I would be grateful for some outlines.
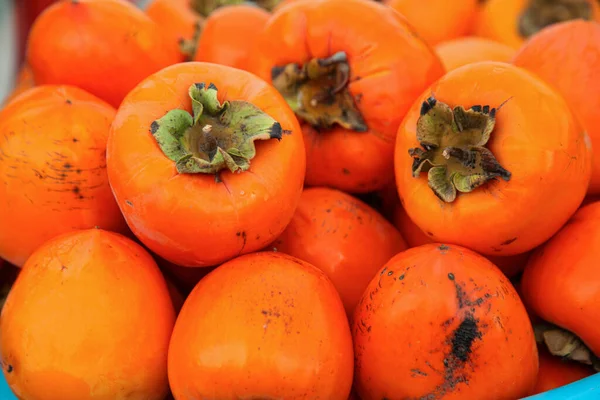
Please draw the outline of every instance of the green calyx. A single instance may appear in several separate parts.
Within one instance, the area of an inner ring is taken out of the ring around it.
[[[453,108],[431,97],[422,103],[420,116],[417,122],[417,139],[421,147],[409,149],[409,153],[413,158],[412,172],[414,177],[418,177],[422,172],[427,172],[429,186],[438,197],[445,202],[454,202],[458,192],[468,193],[492,179],[499,177],[509,182],[511,173],[500,165],[490,150],[485,147],[494,128],[497,109],[486,106],[472,106],[469,110],[459,106]]]
[[[216,86],[212,83],[207,87],[202,83],[196,83],[189,88],[189,95],[192,101],[193,116],[187,110],[177,109],[171,110],[164,116],[151,124],[150,131],[164,154],[175,163],[178,173],[217,173],[226,167],[232,172],[241,172],[249,169],[251,160],[256,154],[254,140],[281,139],[284,132],[280,124],[253,104],[240,100],[218,102]]]
[[[575,19],[591,20],[593,12],[592,5],[589,3],[596,0],[530,0],[518,19],[518,27],[519,33],[523,38],[527,38],[549,25]]]
[[[329,129],[337,124],[347,129],[359,132],[366,132],[368,128],[348,89],[350,70],[346,54],[341,51],[328,58],[323,59],[315,58],[302,65],[291,63],[284,66],[273,67],[271,73],[273,86],[280,92],[297,116],[318,130]]]
[[[209,16],[213,11],[221,7],[225,6],[245,4],[254,5],[262,8],[268,11],[272,11],[277,4],[282,0],[256,0],[252,1],[248,0],[192,0],[191,3],[192,8],[199,14],[205,17]]]
[[[544,345],[552,355],[573,361],[592,366],[596,371],[600,372],[600,359],[585,345],[581,339],[571,332],[554,325],[546,323],[538,323],[534,327],[536,342]]]

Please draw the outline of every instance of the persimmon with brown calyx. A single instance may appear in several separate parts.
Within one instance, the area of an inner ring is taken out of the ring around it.
[[[61,0],[48,7],[36,20],[30,31],[27,44],[27,61],[32,68],[34,80],[39,84],[66,84],[79,87],[117,107],[128,92],[149,75],[182,59],[176,43],[171,43],[162,33],[160,26],[153,21],[141,10],[130,2],[122,0]]]
[[[215,266],[235,257],[262,249],[278,237],[292,218],[302,193],[306,160],[303,140],[297,120],[285,101],[273,87],[249,72],[211,63],[187,62],[170,66],[149,77],[128,94],[113,120],[107,146],[107,172],[114,195],[132,231],[152,252],[174,264],[186,267],[200,267]]]
[[[281,93],[301,122],[305,140],[307,157],[306,185],[331,187],[351,193],[364,193],[380,189],[393,180],[393,154],[395,131],[416,97],[432,82],[443,75],[444,71],[440,61],[429,46],[418,37],[402,16],[389,7],[373,1],[357,0],[312,0],[287,3],[273,14],[257,39],[247,69],[269,82]]]
[[[175,400],[216,399],[226,400],[245,399],[314,399],[347,400],[352,386],[353,368],[352,338],[343,305],[334,286],[324,273],[314,266],[288,255],[272,252],[259,252],[238,257],[218,267],[199,282],[187,299],[178,317],[171,339],[168,357],[169,380]]]
[[[450,71],[419,97],[400,126],[396,143],[395,162],[396,181],[400,198],[408,216],[424,232],[434,240],[462,245],[485,255],[506,256],[528,252],[546,241],[556,233],[576,211],[584,198],[590,181],[592,150],[589,138],[560,94],[534,74],[508,63],[492,62],[478,62]]]
[[[79,88],[65,85],[40,85],[26,91],[11,101],[0,113],[0,256],[15,265],[22,266],[34,250],[54,236],[78,229],[100,228],[123,233],[127,232],[127,227],[112,192],[106,171],[106,145],[110,127],[116,112],[112,106]]]
[[[74,231],[54,237],[37,248],[23,267],[7,298],[0,320],[0,364],[7,382],[18,398],[30,400],[90,400],[127,399],[163,400],[168,393],[167,354],[170,338],[175,321],[175,311],[165,282],[153,258],[139,245],[121,235],[98,229]]]
[[[449,71],[468,64],[481,61],[489,61],[510,62],[515,53],[515,49],[507,45],[489,39],[471,36],[467,36],[439,43],[434,49],[444,65],[445,69]]]
[[[600,21],[600,6],[596,0],[486,0],[477,14],[473,35],[485,37],[510,46],[517,49],[530,37],[544,28],[553,24],[572,20],[581,19],[591,21]]]
[[[600,327],[597,322],[597,311],[600,306],[600,271],[597,267],[600,263],[600,256],[597,250],[600,245],[600,202],[593,202],[580,209],[560,231],[534,253],[524,271],[521,282],[523,300],[535,314],[548,323],[537,326],[542,342],[549,350],[551,354],[593,366],[600,372]]]
[[[394,9],[404,16],[417,32],[419,36],[425,40],[429,45],[435,45],[441,42],[453,39],[467,35],[475,17],[479,0],[429,0],[425,3],[421,0],[384,0],[383,3]]]
[[[470,250],[459,246],[436,244],[429,244],[406,250],[388,261],[368,285],[355,312],[352,326],[355,354],[355,389],[362,400],[399,399],[482,399],[511,400],[529,395],[534,387],[538,369],[538,358],[534,333],[524,306],[510,281],[490,261]]]
[[[595,76],[600,67],[600,26],[598,22],[578,20],[555,24],[539,32],[530,38],[528,42],[522,46],[513,59],[513,63],[534,73],[551,85],[565,98],[574,113],[579,119],[591,139],[594,155],[592,161],[592,176],[587,195],[600,195],[600,127],[600,98],[589,94],[600,91],[600,81]]]
[[[334,189],[314,187],[305,189],[295,214],[287,228],[270,247],[308,262],[325,272],[338,291],[350,318],[366,287],[372,278],[389,259],[408,247],[400,234],[391,223],[373,209],[350,195]]]
[[[256,57],[252,51],[256,38],[260,33],[260,28],[266,24],[271,14],[265,10],[254,5],[242,4],[233,6],[220,7],[208,16],[203,23],[202,30],[195,52],[194,60],[216,63],[242,69],[247,69],[248,57]]]

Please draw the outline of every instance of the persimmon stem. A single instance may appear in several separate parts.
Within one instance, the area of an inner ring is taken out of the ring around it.
[[[445,202],[454,202],[458,192],[468,193],[492,179],[499,177],[508,181],[512,174],[500,165],[490,150],[485,147],[495,126],[495,120],[498,109],[476,105],[467,110],[460,106],[452,108],[430,96],[422,105],[419,118],[417,122],[417,139],[422,147],[409,149],[409,155],[413,158],[412,171],[414,177],[419,177],[422,172],[427,172],[429,185],[435,194]]]
[[[254,140],[282,139],[283,132],[280,124],[253,104],[239,100],[220,102],[217,97],[217,87],[213,84],[195,83],[188,90],[192,103],[193,115],[186,110],[178,109],[171,110],[164,116],[151,124],[150,130],[164,154],[175,163],[178,173],[197,173],[216,174],[217,180],[219,171],[226,168],[233,172],[240,172],[249,169],[251,160],[256,154]]]
[[[192,37],[188,39],[181,39],[179,43],[180,50],[184,55],[187,62],[193,60],[196,54],[198,43],[202,32],[203,26],[203,22],[199,19],[195,24],[194,29],[194,33]]]
[[[518,25],[519,33],[523,38],[527,38],[549,25],[575,19],[579,19],[592,20],[593,10],[589,0],[529,0],[527,5],[522,13],[519,17]]]
[[[292,63],[282,66],[276,66],[272,68],[271,73],[273,85],[281,93],[297,116],[318,130],[329,129],[337,124],[347,129],[359,132],[367,131],[368,127],[356,105],[353,97],[348,89],[348,85],[350,77],[350,69],[345,52],[339,52],[326,59],[314,58],[302,65]]]
[[[537,342],[546,346],[550,353],[555,356],[593,366],[596,371],[600,372],[600,360],[585,344],[581,339],[571,332],[549,323],[539,323],[534,326],[534,330]]]

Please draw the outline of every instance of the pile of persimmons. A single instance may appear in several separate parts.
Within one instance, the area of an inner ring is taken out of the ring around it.
[[[24,400],[361,399],[517,399],[571,383],[600,369],[600,184],[600,5],[594,0],[303,0],[263,1],[154,0],[143,9],[125,0],[61,0],[48,7],[36,20],[28,36],[26,61],[0,113],[0,248],[3,309],[0,322],[0,365],[11,390]]]

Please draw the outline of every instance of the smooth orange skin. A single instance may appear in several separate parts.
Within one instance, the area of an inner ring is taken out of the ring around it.
[[[204,398],[227,400],[247,398],[316,399],[347,400],[350,393],[353,373],[353,355],[351,333],[341,300],[333,285],[322,271],[307,263],[287,255],[273,252],[260,252],[239,257],[222,265],[201,280],[186,300],[175,326],[169,349],[169,380],[175,400],[188,400]]]
[[[167,66],[180,61],[181,55],[176,43],[171,43],[163,37],[162,29],[141,10],[131,3],[120,0],[62,0],[47,8],[36,20],[29,33],[27,52],[27,60],[33,71],[35,81],[39,84],[68,84],[80,87],[117,107],[128,92],[149,75]]]
[[[92,228],[60,235],[41,245],[23,267],[8,297],[0,319],[0,351],[4,375],[10,387],[19,398],[31,400],[109,400],[125,398],[135,400],[164,400],[168,391],[167,368],[167,355],[169,340],[175,320],[175,313],[165,281],[152,258],[141,246],[118,234]]]
[[[245,70],[248,63],[248,57],[256,57],[252,50],[257,37],[260,33],[260,27],[264,27],[272,14],[263,9],[252,5],[232,5],[218,8],[207,17],[204,23],[202,33],[198,42],[196,54],[193,60],[221,64]]]
[[[22,93],[35,86],[35,82],[33,76],[33,72],[30,66],[26,63],[24,63],[19,70],[15,82],[14,86],[11,92],[4,100],[5,105],[12,100]]]
[[[393,222],[406,241],[409,247],[415,247],[427,244],[434,243],[433,239],[420,229],[410,218],[402,206],[398,205],[394,211]],[[507,256],[498,256],[490,255],[484,256],[500,269],[507,277],[511,278],[517,276],[524,269],[531,254],[531,252]]]
[[[152,20],[158,24],[163,35],[168,36],[169,41],[179,46],[182,40],[191,40],[194,36],[196,28],[196,24],[204,22],[204,18],[198,13],[193,10],[190,0],[152,0],[146,8],[145,12]],[[185,57],[181,53],[181,62]]]
[[[297,120],[285,101],[274,88],[250,73],[230,67],[207,63],[189,62],[171,66],[149,77],[128,95],[115,117],[108,140],[107,155],[109,180],[118,203],[132,231],[150,250],[168,261],[183,266],[214,266],[237,256],[259,250],[277,238],[292,218],[301,195],[305,171],[304,143]],[[256,155],[250,162],[250,170],[233,174],[228,170],[221,171],[219,184],[212,174],[178,174],[174,163],[163,154],[150,132],[151,123],[173,108],[184,108],[191,112],[191,101],[188,95],[189,85],[201,82],[214,83],[219,91],[219,100],[243,100],[254,104],[279,122],[284,130],[292,131],[281,139],[256,142]]]
[[[586,130],[595,148],[593,157],[592,176],[588,191],[589,195],[600,195],[600,112],[600,98],[589,94],[600,92],[600,82],[596,77],[597,72],[600,68],[600,23],[577,20],[553,25],[535,35],[518,51],[513,60],[514,64],[533,72],[555,88],[565,99]]]
[[[524,11],[528,4],[528,0],[486,0],[480,9],[475,20],[473,33],[477,36],[485,37],[512,47],[517,49],[524,44],[527,38],[523,38],[519,33],[518,26],[520,14]],[[600,7],[595,0],[589,0],[592,7],[593,20],[600,21]],[[580,44],[574,44],[576,47]]]
[[[507,63],[493,62],[480,62],[467,65],[449,72],[418,98],[400,127],[396,143],[395,162],[396,181],[400,198],[409,217],[435,241],[459,244],[486,255],[504,256],[525,253],[549,239],[575,212],[583,200],[590,180],[591,168],[591,147],[589,139],[559,94],[532,73]],[[486,146],[496,157],[500,164],[512,174],[509,182],[500,179],[491,181],[469,193],[459,193],[455,202],[446,203],[439,199],[429,187],[426,172],[414,179],[411,169],[413,161],[408,148],[420,147],[416,137],[416,126],[422,102],[433,93],[438,100],[453,106],[489,105],[495,108],[506,102],[496,115],[495,127]]]
[[[595,373],[594,370],[588,366],[575,362],[564,360],[559,357],[553,356],[546,350],[539,348],[539,371],[535,387],[531,395],[549,391],[583,379]]]
[[[494,41],[489,39],[470,36],[458,38],[440,43],[434,48],[437,54],[443,63],[446,70],[450,71],[467,64],[482,61],[489,61],[510,62],[516,51],[512,47]]]
[[[288,254],[303,260],[319,268],[327,274],[339,293],[348,315],[351,316],[366,287],[373,277],[389,259],[408,247],[395,227],[376,211],[361,201],[341,191],[327,188],[306,188],[303,193],[294,217],[283,233],[271,246],[279,252]]]
[[[126,231],[126,224],[113,196],[106,172],[106,143],[110,125],[115,115],[114,108],[89,93],[72,86],[43,85],[30,89],[13,100],[0,113],[0,256],[17,266],[22,266],[35,249],[53,236],[73,230],[98,227],[119,232]]]
[[[380,189],[393,180],[393,149],[396,130],[413,101],[424,88],[444,73],[441,63],[431,48],[416,36],[403,17],[386,6],[375,2],[360,0],[311,0],[287,3],[275,12],[258,38],[247,69],[271,83],[271,67],[285,65],[292,62],[303,63],[315,57],[321,58],[328,57],[339,51],[346,51],[350,66],[350,82],[347,88],[353,96],[369,128],[369,132],[357,133],[337,126],[319,134],[309,125],[303,125],[307,156],[306,186],[327,186],[354,193],[368,192]]]
[[[596,354],[600,354],[600,327],[597,322],[597,311],[600,306],[600,256],[597,251],[600,241],[600,202],[595,202],[581,208],[559,232],[533,254],[523,274],[521,283],[524,301],[532,310],[544,320],[559,326],[574,333]]]
[[[532,327],[524,307],[509,280],[489,261],[468,249],[457,246],[444,247],[437,244],[430,244],[407,250],[390,260],[368,286],[355,312],[352,328],[355,352],[355,387],[362,400],[418,398],[471,399],[501,399],[512,400],[529,394],[534,386],[538,367],[537,351]],[[452,343],[454,333],[470,313],[475,320],[480,336],[473,341],[464,363],[453,362]],[[444,366],[444,359],[455,365],[454,374]],[[459,379],[454,386],[445,380],[449,375]],[[461,382],[459,377],[464,377],[467,382]]]
[[[431,45],[463,36],[467,34],[476,14],[478,4],[478,0],[429,0],[425,3],[421,0],[387,0],[383,2],[403,15],[415,29],[421,38]]]

